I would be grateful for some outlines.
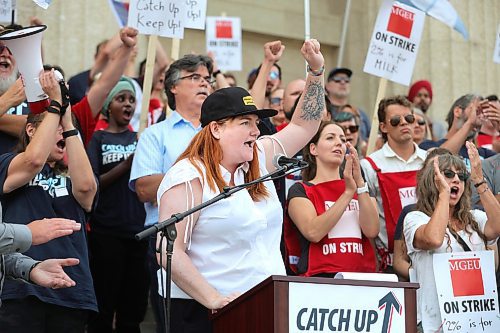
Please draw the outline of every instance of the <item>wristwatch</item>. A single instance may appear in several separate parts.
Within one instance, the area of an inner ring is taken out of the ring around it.
[[[360,187],[357,188],[357,192],[358,196],[360,194],[369,192],[368,184],[365,182],[364,186]]]

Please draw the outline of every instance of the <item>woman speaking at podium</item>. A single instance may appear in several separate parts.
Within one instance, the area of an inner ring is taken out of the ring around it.
[[[420,171],[418,177],[416,211],[411,212],[405,217],[403,229],[410,259],[420,286],[417,296],[418,312],[422,321],[423,332],[439,332],[442,324],[434,274],[433,261],[434,254],[450,252],[481,251],[487,250],[487,245],[494,244],[500,232],[500,205],[484,179],[482,171],[480,158],[476,147],[470,142],[466,142],[468,153],[471,163],[471,175],[467,173],[465,164],[459,156],[453,155],[442,155],[437,157]],[[471,185],[476,187],[485,211],[471,210]]]
[[[171,332],[211,332],[208,309],[212,310],[219,309],[269,276],[275,274],[285,275],[285,271],[280,252],[280,243],[282,224],[282,210],[272,181],[253,185],[205,208],[198,213],[186,218],[176,225],[178,234],[175,242],[172,263],[172,285]],[[201,115],[202,130],[193,138],[189,146],[165,176],[158,190],[159,214],[160,222],[174,214],[191,208],[216,196],[227,186],[234,186],[254,180],[274,170],[273,157],[278,154],[292,156],[307,143],[317,130],[324,108],[324,91],[323,84],[324,60],[317,40],[306,40],[300,50],[308,64],[308,72],[306,84],[300,107],[287,127],[274,135],[257,139],[259,119],[275,115],[276,111],[268,109],[259,110],[248,92],[242,88],[232,87],[218,90],[207,97],[202,106]],[[283,53],[284,46],[278,41],[270,49],[276,55]],[[262,68],[271,68],[272,62],[264,62]],[[161,264],[165,268],[166,260],[164,255]],[[166,242],[161,242],[164,253]]]
[[[297,275],[308,276],[332,277],[339,272],[375,272],[376,266],[374,251],[369,239],[376,237],[379,231],[378,215],[375,202],[369,195],[367,186],[363,179],[356,149],[347,141],[343,128],[332,122],[322,122],[317,133],[303,150],[304,160],[310,165],[302,171],[302,182],[294,184],[289,191],[285,218],[284,233],[286,249],[286,261],[292,271]],[[341,165],[345,160],[345,165],[342,178]]]

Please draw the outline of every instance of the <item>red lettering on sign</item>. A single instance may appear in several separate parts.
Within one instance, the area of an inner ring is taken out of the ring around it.
[[[388,24],[387,31],[389,31],[407,38],[410,38],[414,20],[414,13],[406,10],[395,5],[391,8],[391,12]]]

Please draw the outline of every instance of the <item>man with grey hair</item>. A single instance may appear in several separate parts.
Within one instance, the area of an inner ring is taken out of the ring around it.
[[[132,166],[129,187],[137,193],[139,199],[145,204],[146,216],[145,227],[158,223],[158,209],[156,200],[157,190],[164,175],[174,163],[178,157],[187,147],[193,136],[201,130],[200,119],[202,103],[212,91],[212,76],[213,64],[211,59],[207,56],[190,54],[172,63],[165,75],[165,90],[168,100],[168,105],[173,111],[166,120],[149,127],[143,132],[138,143]],[[161,305],[162,300],[158,292],[157,272],[160,268],[156,258],[156,234],[150,238],[148,257],[148,263],[151,276],[150,299],[155,317],[158,332],[165,332],[164,321],[164,312]]]
[[[463,157],[468,170],[470,170],[470,162],[465,142],[468,141],[473,141],[476,137],[482,125],[484,118],[482,111],[482,97],[474,94],[467,94],[458,98],[452,105],[447,115],[446,120],[448,124],[448,132],[443,139],[436,141],[426,140],[419,145],[422,149],[427,150],[434,147],[440,147],[448,149],[453,153]],[[478,147],[478,153],[482,159],[495,155],[494,151],[482,147]]]

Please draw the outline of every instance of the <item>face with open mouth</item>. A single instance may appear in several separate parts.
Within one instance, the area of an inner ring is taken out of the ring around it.
[[[463,194],[465,185],[465,179],[467,178],[467,174],[463,171],[458,171],[452,166],[451,168],[443,170],[442,172],[446,181],[450,188],[450,206],[454,206],[458,203],[460,199]]]
[[[10,76],[15,66],[15,61],[9,49],[1,42],[0,43],[0,76],[4,77]]]
[[[346,153],[346,146],[347,140],[343,130],[338,124],[331,124],[324,127],[316,144],[311,144],[310,149],[311,154],[315,156],[318,165],[323,163],[326,164],[340,165],[343,161]]]
[[[51,162],[62,160],[66,151],[66,145],[65,140],[62,136],[63,131],[61,126],[60,125],[56,135],[56,142],[49,156],[48,161]]]
[[[253,153],[257,138],[260,133],[258,127],[259,119],[257,115],[251,114],[247,115],[239,116],[229,120],[220,126],[219,136],[219,140],[223,153],[223,158],[222,165],[229,170],[234,169],[242,163],[252,161],[253,159]]]
[[[134,113],[135,108],[136,104],[135,94],[128,90],[122,90],[115,95],[112,100],[109,106],[110,115],[109,118],[110,125],[112,124],[116,125],[120,127],[126,127],[130,122]]]

